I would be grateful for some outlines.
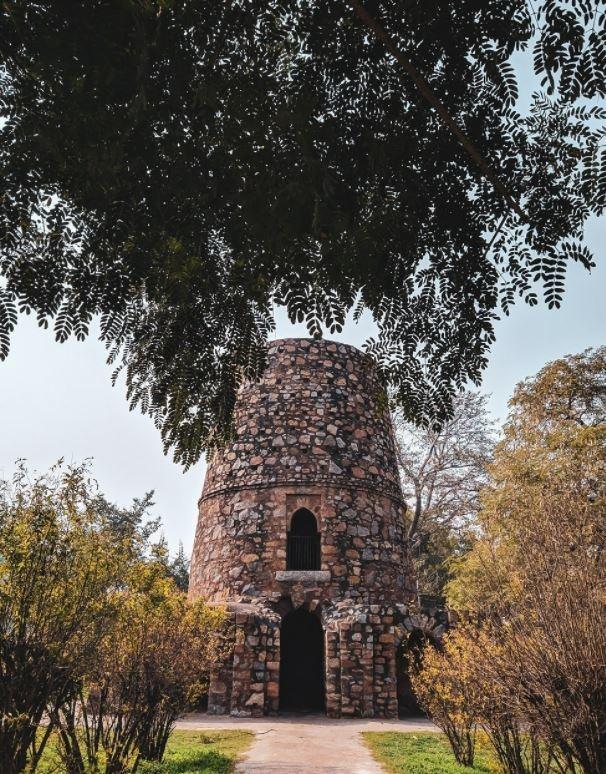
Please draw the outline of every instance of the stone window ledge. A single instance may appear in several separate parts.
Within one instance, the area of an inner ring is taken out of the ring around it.
[[[296,582],[302,582],[309,581],[313,582],[326,581],[330,581],[330,571],[297,570],[289,570],[285,571],[278,571],[274,574],[277,581]]]

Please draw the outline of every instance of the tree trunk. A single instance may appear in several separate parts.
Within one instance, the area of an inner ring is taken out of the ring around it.
[[[3,774],[21,774],[25,769],[28,759],[28,752],[32,741],[29,729],[24,733],[15,732],[7,729],[4,721],[0,733],[0,771]]]

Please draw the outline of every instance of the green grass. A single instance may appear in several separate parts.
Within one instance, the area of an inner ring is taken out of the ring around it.
[[[147,764],[140,766],[139,771],[146,774],[226,774],[232,771],[235,763],[252,742],[253,734],[246,731],[175,731],[171,736],[163,762],[159,764]]]
[[[389,774],[470,774],[474,772],[492,773],[498,771],[498,767],[487,743],[479,739],[476,745],[476,752],[474,766],[470,768],[459,765],[452,754],[450,746],[445,736],[439,733],[364,732],[363,738],[376,760],[381,763]]]
[[[142,763],[137,770],[143,774],[227,774],[233,770],[235,764],[251,743],[253,736],[251,732],[234,730],[235,731],[174,731],[170,737],[163,763]],[[62,770],[51,739],[46,748],[38,771],[47,774],[57,774]]]

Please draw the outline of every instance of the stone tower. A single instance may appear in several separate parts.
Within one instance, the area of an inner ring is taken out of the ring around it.
[[[232,648],[210,677],[209,712],[243,715],[271,714],[281,709],[318,710],[333,716],[391,717],[397,715],[396,648],[411,626],[406,605],[411,595],[409,566],[404,537],[404,504],[397,474],[392,427],[383,392],[369,358],[354,347],[328,341],[285,339],[270,343],[267,368],[259,382],[246,384],[239,393],[235,414],[235,439],[210,460],[199,506],[199,516],[191,567],[190,594],[228,607]]]

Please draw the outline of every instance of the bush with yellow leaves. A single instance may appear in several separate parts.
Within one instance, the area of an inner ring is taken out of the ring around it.
[[[502,642],[503,631],[493,626],[466,623],[448,635],[441,651],[429,648],[425,651],[421,666],[412,676],[414,688],[422,706],[447,736],[457,761],[468,766],[473,764],[476,731],[480,729],[485,733],[503,770],[511,774],[547,774],[557,762],[559,771],[566,770],[564,761],[555,752],[555,745],[540,735],[526,713],[523,690],[510,680],[510,663],[509,643]]]
[[[115,592],[115,602],[118,614],[114,624],[100,640],[97,655],[76,696],[61,708],[57,720],[61,743],[60,748],[66,770],[74,774],[82,774],[95,766],[103,757],[105,774],[121,774],[135,769],[139,759],[161,761],[170,734],[178,717],[195,706],[206,689],[208,670],[219,648],[220,635],[225,619],[223,611],[206,605],[202,600],[191,603],[167,576],[164,562],[147,559],[132,566],[125,588]]]
[[[32,478],[21,462],[11,480],[0,481],[0,773],[17,774],[36,771],[47,743],[56,733],[63,772],[118,774],[136,769],[140,758],[160,760],[176,718],[196,703],[206,689],[209,669],[222,646],[223,612],[200,601],[192,603],[175,587],[163,542],[153,544],[150,539],[157,525],[146,520],[152,496],[135,501],[131,508],[117,508],[106,501],[89,475],[88,465],[66,467],[60,462],[45,475]]]
[[[456,759],[462,765],[469,766],[473,764],[474,757],[478,711],[481,699],[480,691],[475,678],[476,672],[471,653],[468,649],[468,639],[464,629],[457,629],[447,635],[440,650],[430,647],[426,647],[421,660],[420,668],[413,670],[411,675],[412,685],[421,706],[447,736]]]

